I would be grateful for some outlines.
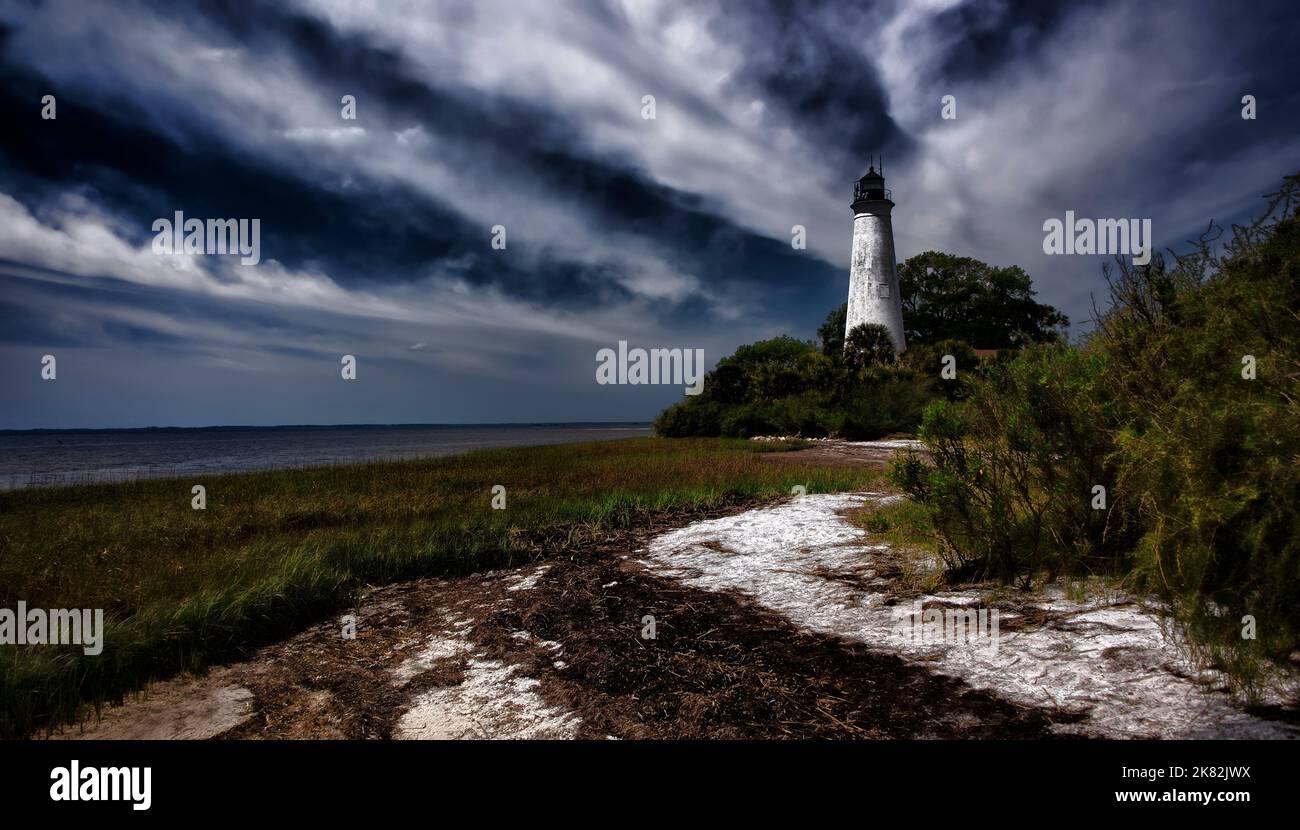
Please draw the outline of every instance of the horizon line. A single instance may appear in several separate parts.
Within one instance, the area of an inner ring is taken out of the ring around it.
[[[519,422],[454,422],[432,423],[427,422],[395,423],[280,424],[265,425],[235,424],[195,426],[78,427],[42,428],[0,428],[0,434],[16,433],[169,431],[230,430],[317,429],[360,428],[384,429],[389,428],[440,427],[513,427],[536,426],[615,426],[632,425],[649,427],[653,421],[541,421]]]

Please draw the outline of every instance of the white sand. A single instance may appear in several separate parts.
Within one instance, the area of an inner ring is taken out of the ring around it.
[[[865,531],[849,523],[839,512],[892,498],[878,493],[801,496],[781,505],[696,523],[653,539],[643,561],[659,573],[711,591],[738,590],[809,630],[843,636],[904,656],[1014,701],[1086,714],[1081,722],[1058,729],[1105,737],[1232,738],[1300,737],[1300,730],[1243,713],[1212,673],[1197,673],[1183,658],[1180,644],[1162,637],[1157,609],[1134,601],[1076,603],[1057,595],[1043,596],[1041,606],[1065,615],[1041,627],[998,632],[996,651],[985,642],[951,643],[918,642],[898,631],[898,607],[885,605],[887,579],[875,573],[888,546],[870,541]],[[978,591],[944,593],[920,599],[971,605],[983,601]],[[828,574],[853,576],[855,584],[828,578]]]

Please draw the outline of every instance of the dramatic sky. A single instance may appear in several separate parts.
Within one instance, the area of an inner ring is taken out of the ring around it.
[[[1284,2],[829,2],[546,0],[185,2],[0,2],[0,428],[237,424],[646,420],[681,394],[680,387],[598,386],[595,353],[624,339],[635,346],[701,348],[709,365],[741,343],[784,333],[806,338],[847,293],[852,184],[873,154],[884,154],[899,259],[933,248],[1026,268],[1044,299],[1082,323],[1102,286],[1102,257],[1043,255],[1043,220],[1065,215],[1151,218],[1158,246],[1180,246],[1209,222],[1246,218],[1300,161],[1300,6]],[[250,267],[231,256],[155,255],[151,223],[178,210],[193,218],[259,218],[262,262]],[[340,379],[340,355],[358,356],[358,380]],[[40,379],[42,355],[57,357],[57,380]],[[791,226],[807,227],[807,250],[791,247]],[[1258,118],[1240,118],[1244,94],[1257,97]],[[55,95],[57,118],[41,119],[41,96]],[[956,96],[957,119],[941,119],[942,96]],[[341,118],[342,96],[355,95],[357,119]],[[493,225],[506,227],[506,250],[491,248]],[[655,119],[642,118],[644,95],[655,96]]]

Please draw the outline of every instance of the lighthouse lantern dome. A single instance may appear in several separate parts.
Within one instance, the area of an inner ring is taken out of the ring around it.
[[[859,179],[855,185],[854,197],[855,201],[888,199],[890,195],[884,186],[884,176],[876,171],[873,164],[866,174]]]

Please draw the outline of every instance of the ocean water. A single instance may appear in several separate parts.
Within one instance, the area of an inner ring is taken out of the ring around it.
[[[45,486],[326,465],[352,462],[441,456],[477,449],[608,440],[651,435],[648,423],[610,424],[450,425],[300,427],[252,427],[177,429],[0,432],[0,490]]]

